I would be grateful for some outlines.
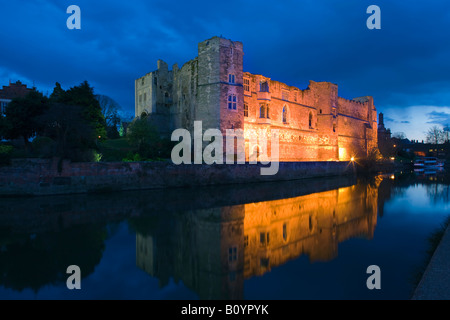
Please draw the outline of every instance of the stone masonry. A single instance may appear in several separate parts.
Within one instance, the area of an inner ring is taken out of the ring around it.
[[[243,43],[217,37],[198,43],[198,57],[186,63],[180,69],[176,63],[170,71],[166,62],[158,59],[157,70],[149,73],[135,81],[135,117],[147,116],[157,127],[161,134],[169,137],[174,130],[180,128],[188,129],[193,137],[194,121],[202,121],[203,131],[214,128],[224,132],[228,129],[244,129],[246,158],[253,153],[259,154],[261,146],[249,144],[250,134],[254,132],[271,137],[271,130],[279,130],[279,143],[280,161],[347,161],[354,157],[364,157],[377,147],[377,113],[372,97],[368,96],[348,100],[338,96],[338,86],[332,83],[310,81],[309,86],[303,90],[263,76],[243,71]]]

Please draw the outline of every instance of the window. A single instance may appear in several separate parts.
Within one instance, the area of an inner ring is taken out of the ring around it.
[[[141,83],[142,87],[145,83],[145,78],[142,78]]]
[[[336,132],[336,125],[337,124],[333,123],[333,132]]]
[[[229,250],[229,262],[232,262],[237,260],[237,247],[230,247]]]
[[[248,79],[244,79],[244,91],[245,91],[249,92],[250,90],[249,85],[250,87],[250,80]]]
[[[0,113],[4,113],[6,112],[6,108],[8,104],[8,102],[3,101],[1,102],[0,103]]]
[[[261,258],[260,260],[260,264],[261,268],[267,269],[269,266],[270,262],[269,258]]]
[[[264,104],[261,104],[260,107],[260,118],[265,118],[266,116],[266,108]]]
[[[267,81],[262,81],[260,84],[260,92],[269,92],[269,86]]]
[[[142,95],[139,95],[139,103],[143,102],[142,101]]]
[[[293,98],[296,103],[297,101],[297,92],[294,92],[293,94]]]
[[[156,87],[157,83],[157,77],[155,77],[154,80],[154,84]]]
[[[248,247],[249,241],[248,235],[244,236],[244,248]]]
[[[230,84],[234,84],[235,82],[235,75],[233,74],[229,74],[228,77],[228,81]]]
[[[232,94],[228,95],[228,109],[232,110],[236,110],[237,108],[237,99],[235,94]]]
[[[144,101],[143,99],[144,103],[147,101],[147,96],[145,92],[144,94],[144,99],[143,97]]]
[[[283,238],[286,242],[287,238],[287,225],[285,222],[283,225]]]
[[[260,106],[260,118],[265,118],[270,119],[269,114],[270,114],[270,110],[268,105],[262,104]]]
[[[309,113],[309,127],[312,128],[312,113]]]
[[[248,104],[246,103],[244,103],[244,117],[248,117]]]
[[[287,108],[285,105],[283,108],[282,115],[282,119],[283,123],[287,123]]]
[[[270,232],[264,233],[266,232],[261,232],[260,235],[260,244],[261,246],[265,246],[269,245],[270,240],[269,233]]]
[[[289,91],[282,90],[282,100],[288,101],[289,99]]]

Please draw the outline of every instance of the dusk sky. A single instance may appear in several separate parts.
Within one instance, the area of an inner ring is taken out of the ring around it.
[[[128,114],[134,115],[134,80],[156,69],[156,61],[161,58],[171,66],[176,62],[180,66],[197,56],[197,43],[217,35],[244,43],[244,71],[262,75],[303,89],[307,87],[309,80],[334,82],[339,85],[339,96],[349,99],[354,97],[372,95],[377,109],[385,114],[385,125],[393,132],[404,132],[409,139],[424,139],[424,132],[432,126],[450,124],[450,1],[442,0],[415,1],[347,0],[317,0],[259,1],[248,0],[210,1],[186,1],[46,0],[1,1],[0,28],[0,86],[20,80],[29,86],[35,85],[39,91],[50,94],[56,81],[67,89],[86,80],[94,87],[96,93],[107,95],[117,101]],[[68,5],[78,5],[81,10],[81,30],[69,30],[65,23],[69,16],[66,12]],[[381,30],[369,30],[366,26],[368,5],[378,5],[381,10]]]

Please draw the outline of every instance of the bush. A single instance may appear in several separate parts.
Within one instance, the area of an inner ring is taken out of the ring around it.
[[[33,140],[32,145],[33,145],[33,149],[37,157],[42,158],[50,158],[56,155],[56,142],[52,139],[48,137],[37,137],[37,138]]]
[[[146,159],[143,159],[139,153],[135,153],[129,152],[126,157],[121,161],[126,162],[136,162],[143,161]]]
[[[11,163],[11,156],[13,151],[13,147],[8,145],[0,145],[0,166],[10,165]]]

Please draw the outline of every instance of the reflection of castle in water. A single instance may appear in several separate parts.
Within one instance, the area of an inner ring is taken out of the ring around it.
[[[192,210],[171,218],[158,222],[158,226],[153,226],[150,234],[138,234],[136,239],[137,265],[151,275],[160,279],[162,285],[168,282],[170,276],[183,281],[185,285],[195,291],[203,299],[243,299],[244,279],[268,272],[272,268],[283,264],[302,255],[307,255],[311,262],[331,260],[337,256],[339,243],[353,237],[372,238],[377,219],[378,185],[358,184],[352,186],[285,199],[208,209]]]

